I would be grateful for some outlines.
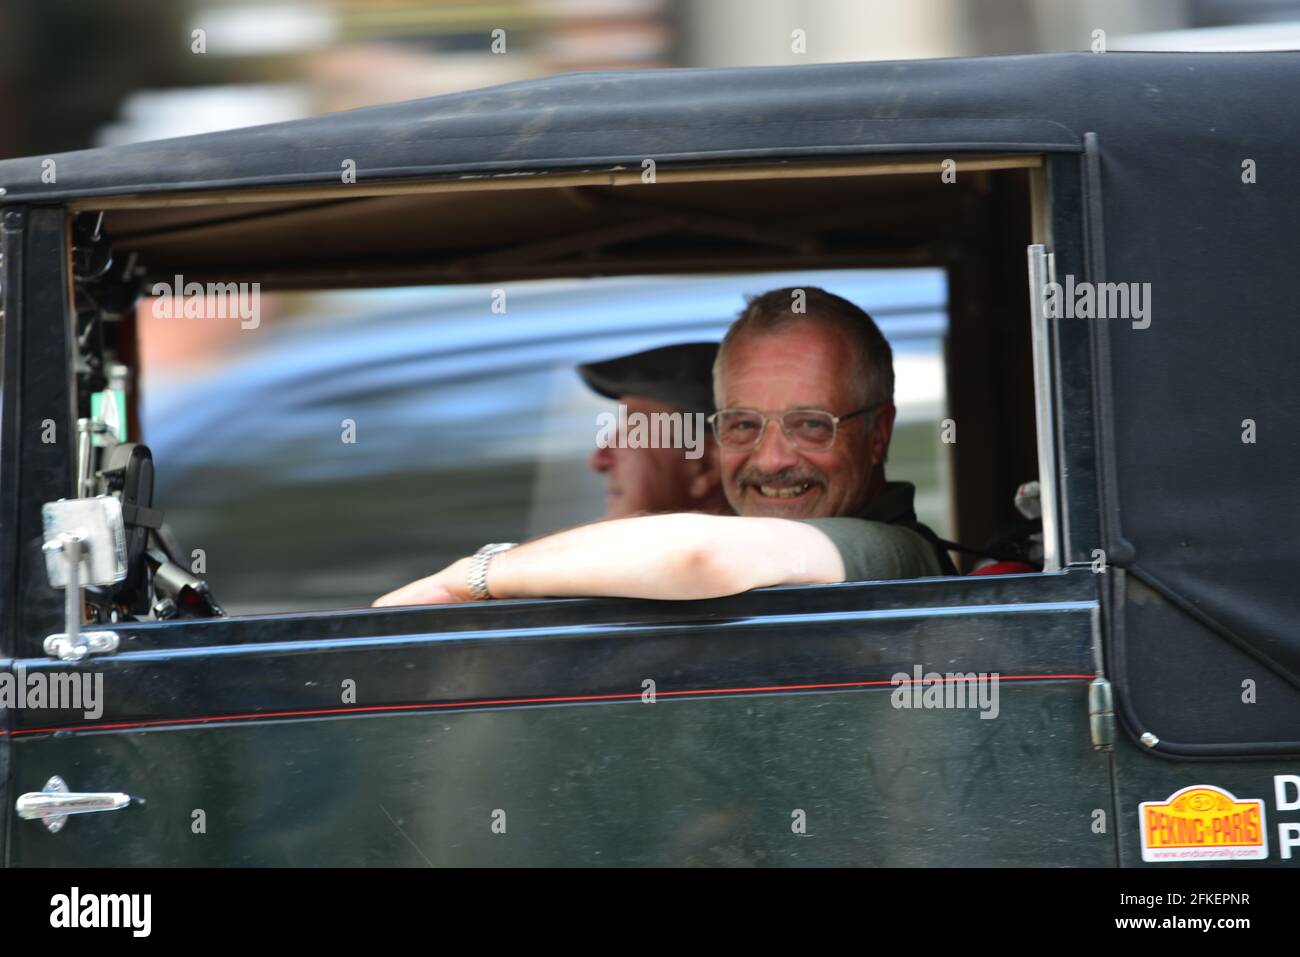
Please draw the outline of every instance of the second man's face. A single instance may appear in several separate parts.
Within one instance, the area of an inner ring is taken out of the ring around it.
[[[711,453],[688,459],[683,448],[644,448],[610,447],[595,449],[590,461],[592,469],[606,478],[605,518],[617,518],[648,513],[691,511],[699,507],[700,485],[710,485],[716,490],[716,482],[701,482],[700,472],[717,468],[715,458]],[[620,398],[630,419],[639,412],[647,417],[654,413],[682,413],[676,407],[648,398],[628,395]]]
[[[854,515],[865,505],[872,471],[885,450],[870,412],[840,423],[834,444],[827,451],[813,452],[796,449],[775,418],[770,419],[756,449],[745,452],[721,450],[722,475],[725,492],[733,509],[740,515],[794,519]],[[835,328],[810,323],[799,328],[742,336],[729,346],[723,372],[721,409],[750,408],[774,416],[791,409],[822,409],[840,417],[857,410],[857,391],[850,384],[858,373],[849,341]]]

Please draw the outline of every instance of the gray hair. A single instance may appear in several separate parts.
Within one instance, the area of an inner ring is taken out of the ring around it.
[[[722,372],[728,347],[742,335],[777,331],[816,320],[847,333],[855,353],[859,372],[854,381],[862,407],[893,403],[894,377],[891,347],[870,315],[849,301],[817,287],[787,287],[747,298],[747,304],[724,336],[713,366],[713,384],[716,408],[723,408]]]

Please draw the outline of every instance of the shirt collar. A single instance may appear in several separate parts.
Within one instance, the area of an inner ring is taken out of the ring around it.
[[[879,495],[869,501],[857,515],[861,518],[891,524],[901,522],[915,521],[914,498],[915,489],[913,483],[903,482],[887,482]]]

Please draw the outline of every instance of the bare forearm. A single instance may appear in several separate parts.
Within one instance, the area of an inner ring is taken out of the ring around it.
[[[494,598],[595,596],[670,599],[695,599],[728,595],[768,585],[843,581],[845,567],[831,540],[811,526],[788,520],[681,513],[604,521],[557,533],[496,555],[488,565],[487,584]],[[405,585],[375,601],[378,607],[470,601],[469,581],[473,560],[467,556],[429,577]]]
[[[714,597],[779,583],[842,580],[843,570],[833,546],[817,530],[784,520],[743,518],[684,513],[607,521],[572,529],[524,545],[494,558],[489,573],[489,587],[495,597],[606,596],[681,599]]]

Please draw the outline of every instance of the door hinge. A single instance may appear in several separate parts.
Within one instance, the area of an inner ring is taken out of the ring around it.
[[[1092,744],[1095,750],[1109,750],[1113,747],[1115,736],[1115,717],[1113,705],[1113,696],[1111,683],[1104,677],[1100,676],[1093,679],[1089,686],[1088,697],[1089,721]]]

